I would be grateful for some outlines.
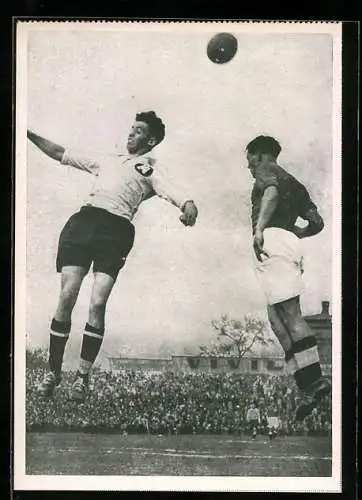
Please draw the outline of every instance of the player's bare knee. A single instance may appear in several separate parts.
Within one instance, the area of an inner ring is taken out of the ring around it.
[[[72,287],[63,287],[60,293],[58,303],[58,309],[57,307],[58,312],[71,314],[73,310],[78,297],[79,291],[79,287],[76,288]]]
[[[70,303],[75,302],[78,296],[80,285],[78,284],[72,283],[70,282],[68,283],[62,287],[60,294],[60,299],[66,303]]]
[[[106,307],[107,299],[105,298],[101,295],[96,295],[98,296],[92,296],[90,304],[90,313],[94,315],[100,316],[104,315]]]
[[[60,312],[65,313],[71,314],[75,305],[76,299],[72,294],[61,293],[58,303],[58,311],[62,311]]]

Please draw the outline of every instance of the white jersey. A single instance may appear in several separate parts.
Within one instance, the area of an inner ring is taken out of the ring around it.
[[[89,173],[95,176],[94,187],[85,201],[85,205],[92,206],[104,209],[113,214],[124,217],[132,221],[142,201],[157,195],[181,209],[188,198],[183,197],[176,186],[172,185],[166,178],[154,169],[156,161],[151,155],[93,155],[91,156],[75,150],[65,150],[60,164],[71,166]]]
[[[249,423],[252,420],[256,420],[260,421],[260,414],[259,409],[255,408],[249,408],[247,412],[246,418]]]

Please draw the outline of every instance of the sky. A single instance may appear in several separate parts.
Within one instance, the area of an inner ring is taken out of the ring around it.
[[[252,180],[247,169],[244,151],[247,143],[258,134],[274,135],[282,144],[279,163],[305,184],[325,221],[325,229],[321,234],[303,241],[305,256],[304,290],[301,297],[303,313],[319,313],[321,301],[332,299],[332,94],[332,36],[320,34],[247,34],[237,31],[238,50],[233,60],[225,65],[214,65],[206,56],[206,44],[216,30],[212,25],[206,30],[147,31],[147,26],[140,25],[136,31],[89,31],[65,30],[30,31],[28,38],[27,63],[27,126],[37,133],[66,147],[92,151],[124,152],[127,134],[136,113],[143,110],[155,110],[166,124],[166,138],[154,151],[158,164],[199,208],[199,218],[194,228],[186,228],[179,222],[177,209],[156,197],[144,203],[134,221],[136,228],[135,245],[118,279],[108,303],[107,328],[101,357],[132,354],[142,356],[196,353],[198,345],[210,342],[214,336],[211,321],[225,313],[238,320],[248,313],[265,317],[264,297],[254,274],[250,222],[250,195]],[[57,303],[60,277],[55,273],[55,258],[59,234],[68,217],[79,209],[92,184],[91,176],[61,165],[42,154],[32,143],[27,144],[27,277],[27,341],[34,346],[47,346],[49,325]],[[67,349],[67,364],[79,355],[82,331],[86,321],[92,274],[86,278],[73,314],[72,337]]]

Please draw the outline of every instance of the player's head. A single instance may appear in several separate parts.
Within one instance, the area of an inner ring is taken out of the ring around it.
[[[165,135],[165,126],[160,118],[156,114],[153,110],[152,111],[144,112],[137,113],[129,134],[127,144],[127,149],[130,154],[142,154],[151,150],[162,141]]]
[[[250,141],[246,147],[248,167],[253,175],[255,170],[261,163],[267,159],[275,161],[279,155],[281,151],[281,147],[278,141],[274,138],[270,136],[264,136],[262,135],[257,137]]]

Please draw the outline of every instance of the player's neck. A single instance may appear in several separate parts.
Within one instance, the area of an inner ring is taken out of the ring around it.
[[[143,148],[133,153],[129,153],[128,152],[129,156],[135,157],[144,155],[150,153],[150,151],[153,149],[151,148]]]

